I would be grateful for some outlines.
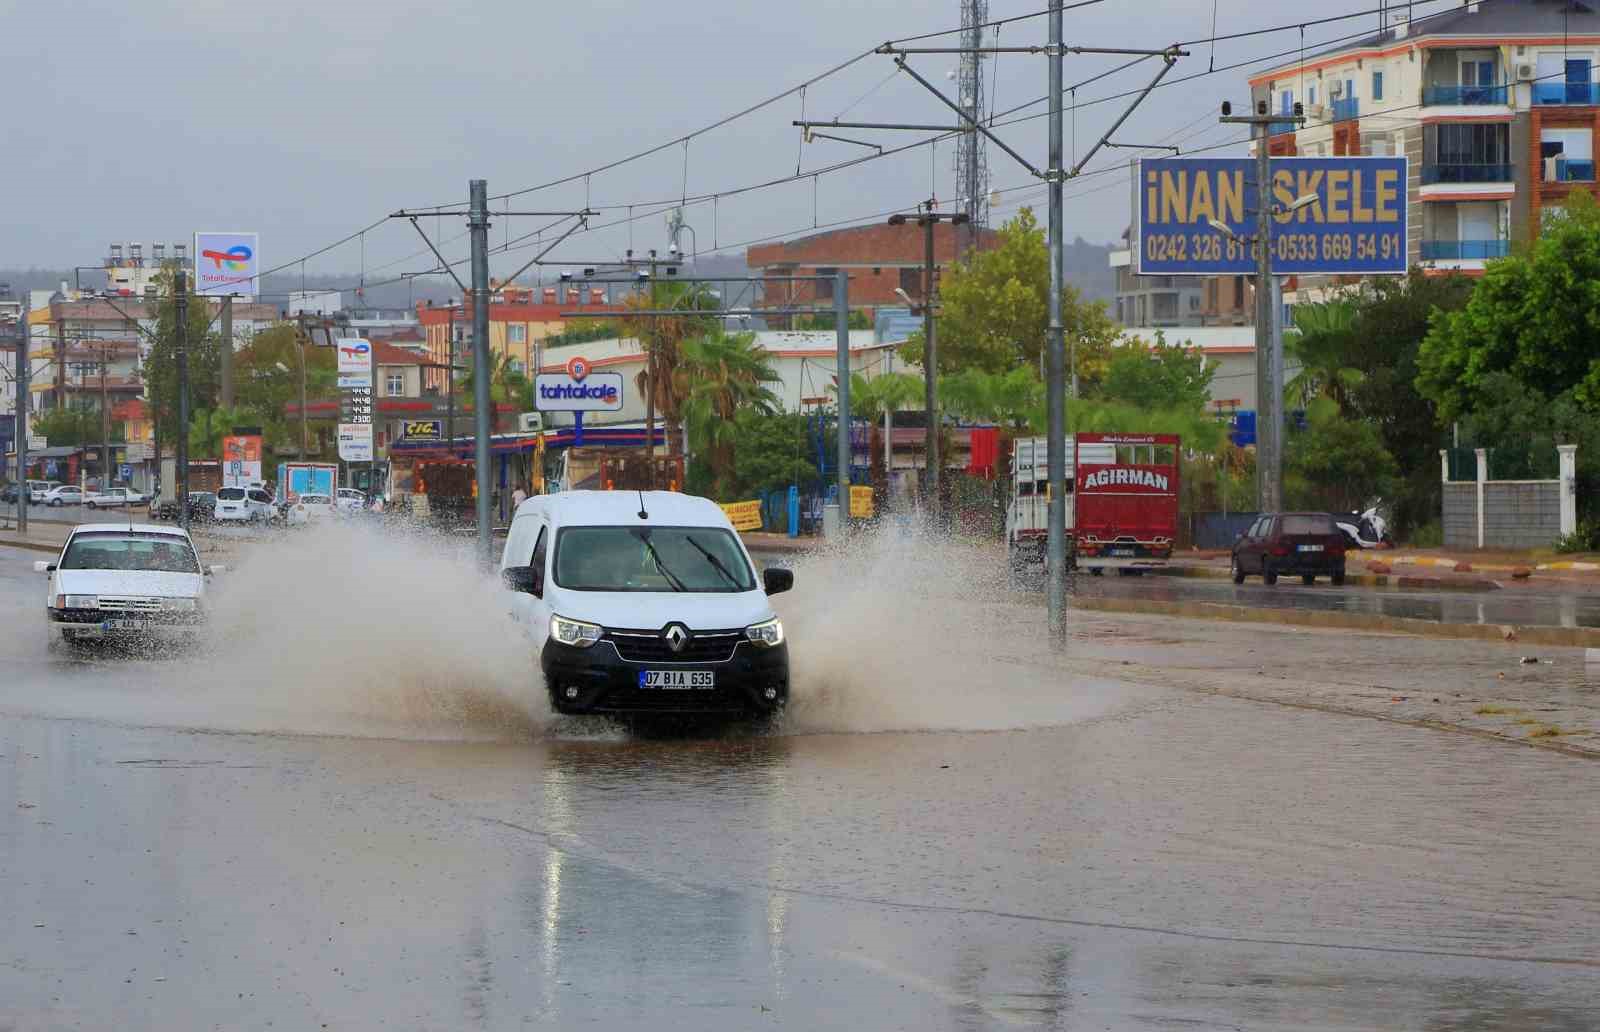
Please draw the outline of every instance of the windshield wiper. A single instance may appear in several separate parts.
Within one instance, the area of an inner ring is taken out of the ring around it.
[[[658,572],[666,579],[674,591],[683,592],[688,590],[678,577],[664,566],[657,551],[647,535],[639,538]]]
[[[743,585],[733,576],[722,561],[702,545],[691,535],[685,534],[685,540],[704,556],[717,572],[731,585],[737,589],[743,589]]]

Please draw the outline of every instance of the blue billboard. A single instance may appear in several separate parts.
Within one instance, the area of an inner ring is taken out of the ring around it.
[[[1404,274],[1407,267],[1407,160],[1403,157],[1279,157],[1271,160],[1271,269],[1277,275]],[[1143,159],[1139,162],[1136,267],[1141,275],[1236,275],[1256,273],[1253,240],[1257,230],[1257,178],[1254,158],[1174,158]]]

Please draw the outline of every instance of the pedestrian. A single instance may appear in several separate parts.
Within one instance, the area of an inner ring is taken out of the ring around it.
[[[520,505],[527,499],[528,495],[520,484],[514,491],[512,496],[513,504],[513,512],[520,508]]]

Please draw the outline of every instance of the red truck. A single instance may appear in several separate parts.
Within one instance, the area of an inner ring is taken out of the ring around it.
[[[1180,477],[1179,436],[1155,434],[1080,433],[1067,436],[1066,474],[1068,489],[1066,518],[1069,566],[1100,572],[1107,568],[1141,570],[1166,565],[1177,538]],[[1007,513],[1006,534],[1011,567],[1015,572],[1045,561],[1048,524],[1048,484],[1045,437],[1016,439],[1013,451],[1013,498]]]

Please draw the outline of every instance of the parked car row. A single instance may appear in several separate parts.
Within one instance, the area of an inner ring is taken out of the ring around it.
[[[40,504],[55,508],[82,505],[92,509],[116,507],[134,507],[149,504],[150,497],[130,488],[114,487],[89,492],[79,486],[48,480],[27,480],[24,485],[8,484],[0,493],[0,501],[15,503],[20,495],[25,495],[29,504]]]

